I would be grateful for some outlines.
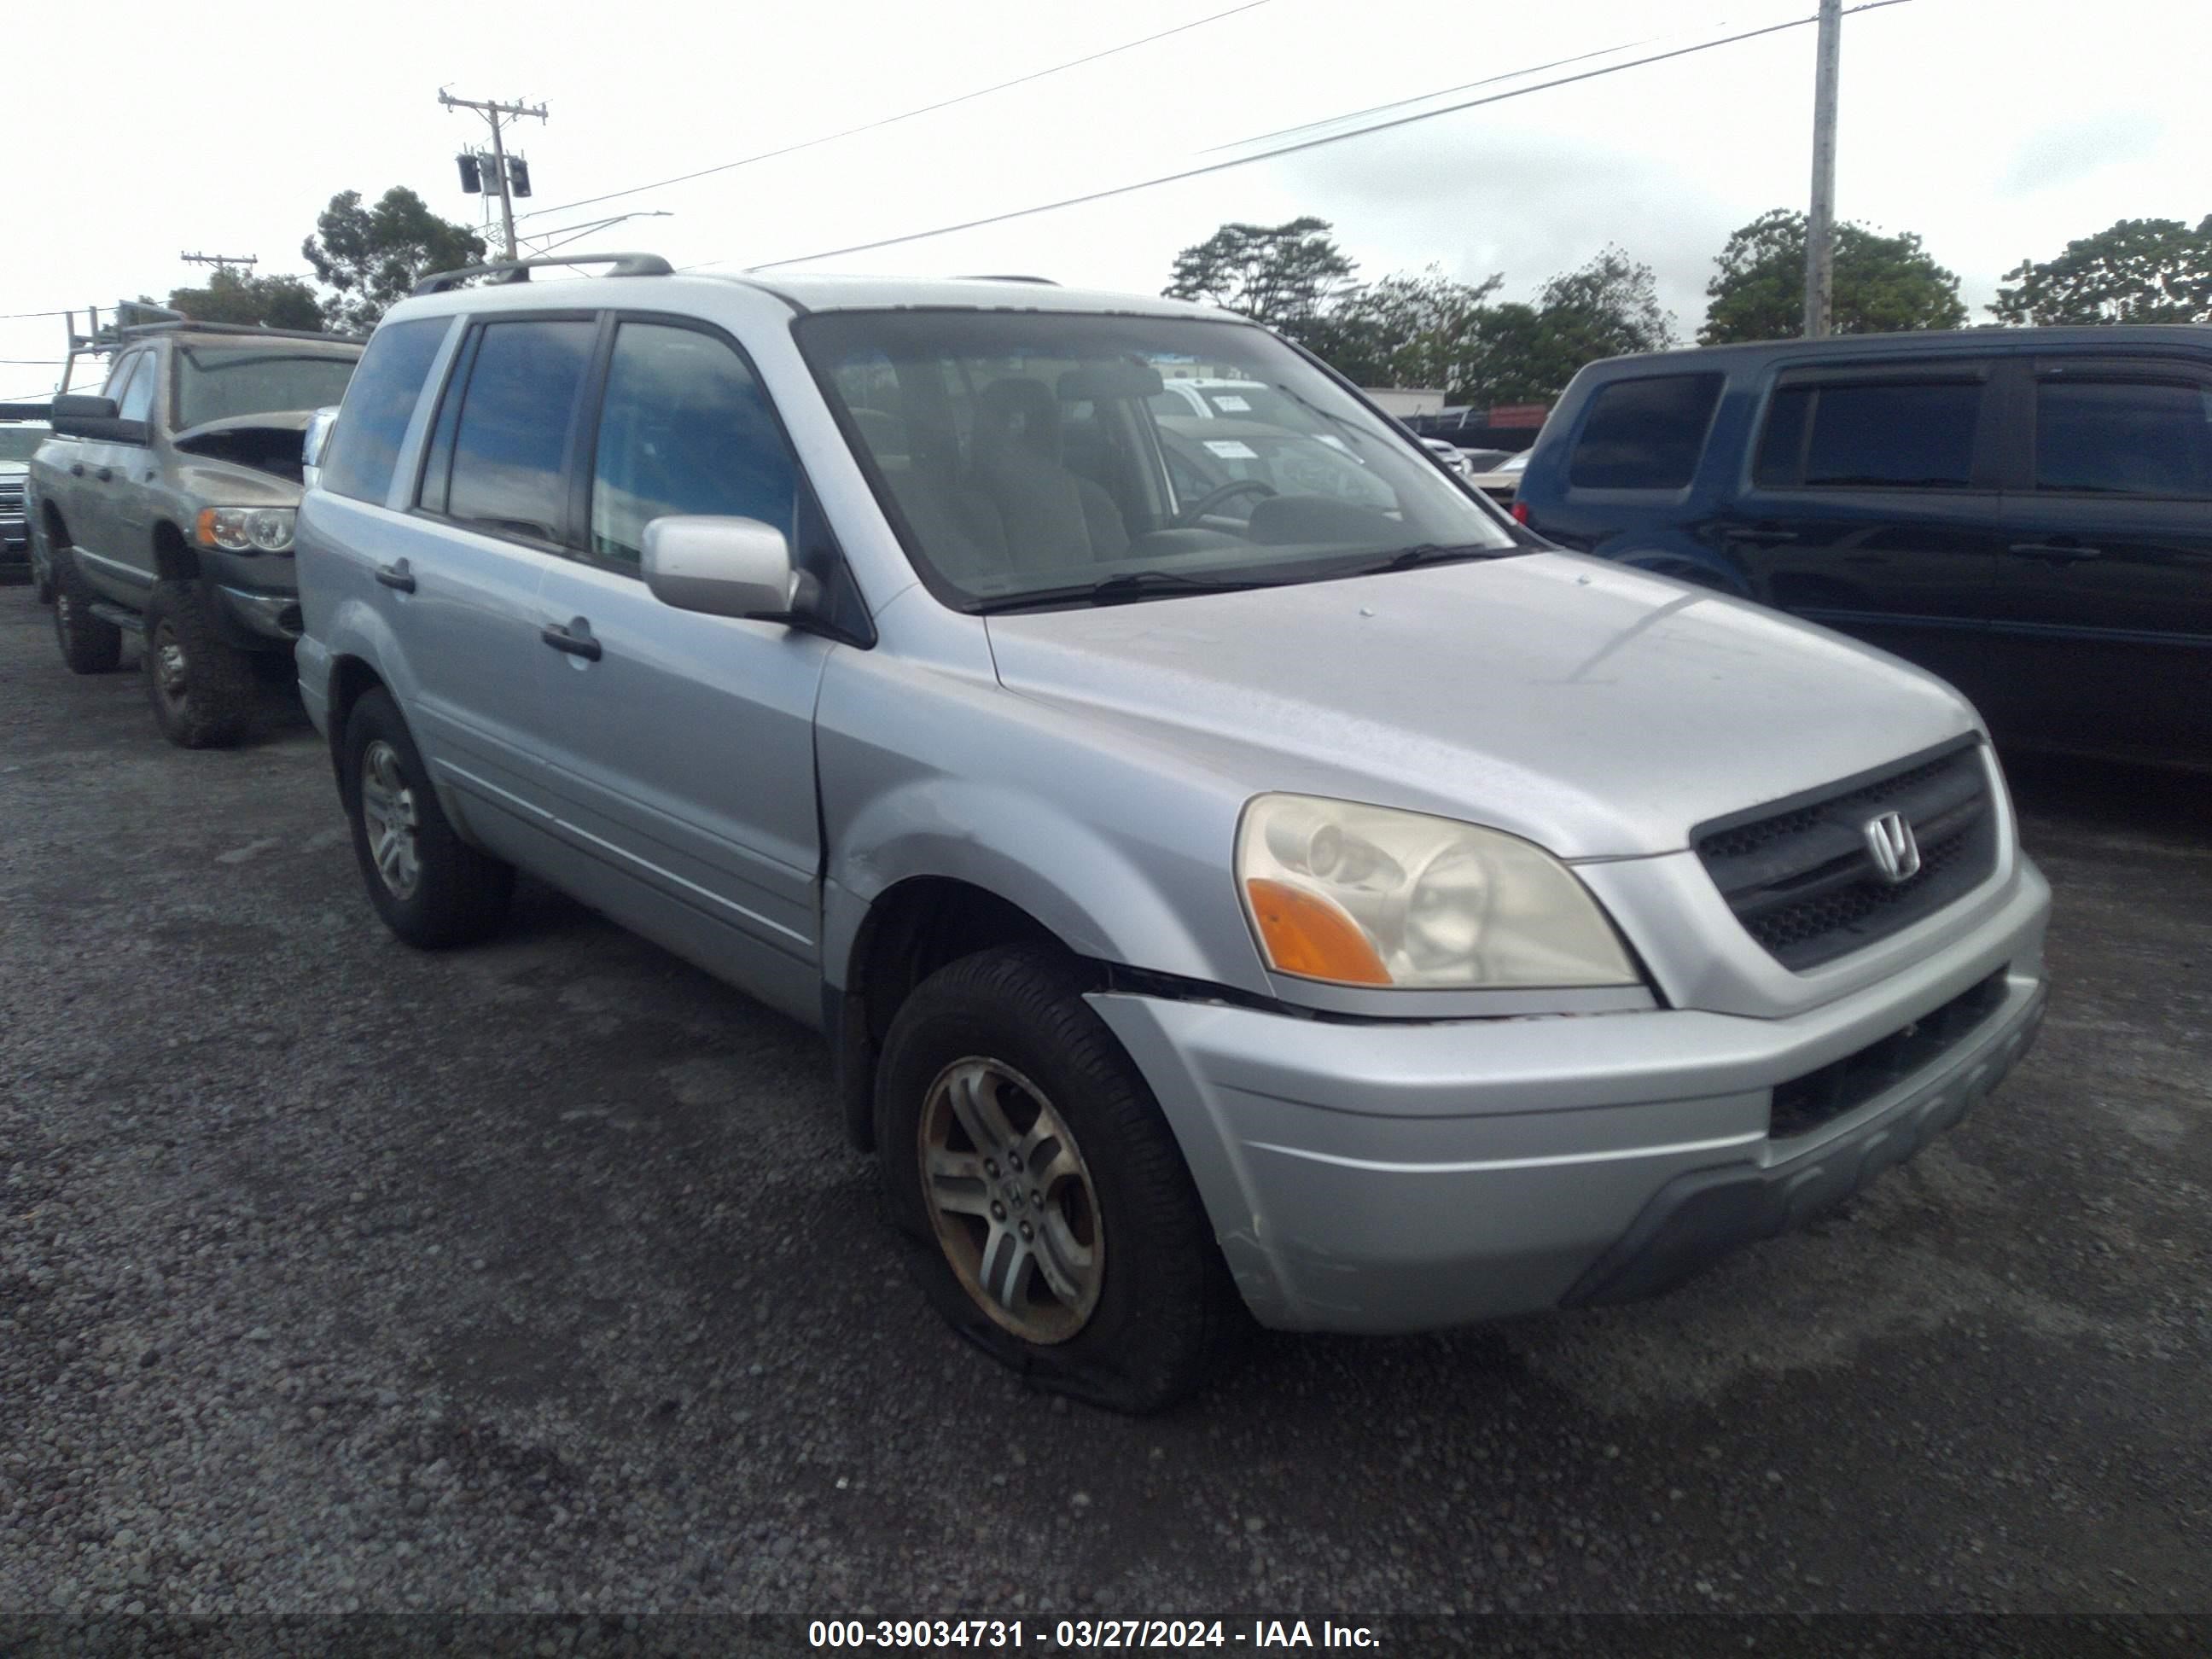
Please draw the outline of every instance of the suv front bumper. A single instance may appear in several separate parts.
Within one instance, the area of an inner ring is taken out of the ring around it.
[[[1790,1018],[1766,1020],[1687,1010],[1395,1024],[1303,1018],[1222,1004],[1105,993],[1091,1000],[1148,1079],[1182,1147],[1233,1274],[1256,1318],[1281,1328],[1403,1333],[1655,1292],[1741,1244],[1802,1224],[1911,1156],[1985,1097],[2030,1043],[2046,999],[2040,953],[2050,890],[2023,857],[2009,898],[1966,937],[1865,990]],[[1771,1133],[1775,1088],[1863,1056],[1907,1055],[1910,1070],[1876,1076],[1834,1115],[1786,1137]],[[1899,1038],[1954,1003],[1968,1011],[1934,1054]]]

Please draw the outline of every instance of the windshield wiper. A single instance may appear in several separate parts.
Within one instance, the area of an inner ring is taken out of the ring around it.
[[[1344,574],[1365,574],[1395,572],[1437,563],[1504,556],[1526,550],[1515,546],[1498,547],[1486,544],[1456,544],[1427,543],[1413,545],[1387,556],[1375,562],[1361,566]]]
[[[1237,592],[1275,584],[1247,579],[1211,578],[1153,569],[1119,574],[1097,582],[1036,590],[983,600],[966,607],[973,614],[986,615],[1030,608],[1080,603],[1095,606],[1191,593]]]

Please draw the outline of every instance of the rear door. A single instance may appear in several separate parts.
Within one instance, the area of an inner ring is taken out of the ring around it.
[[[2005,555],[1994,604],[1995,648],[2021,691],[2012,723],[2050,746],[2166,760],[2212,761],[2212,368],[2150,356],[2042,356],[2021,364],[2020,440],[2025,476],[2004,500]]]
[[[440,781],[469,797],[471,824],[490,824],[483,837],[514,855],[515,835],[547,827],[536,677],[541,655],[536,595],[570,532],[568,482],[578,411],[599,326],[589,313],[493,316],[472,326],[454,360],[424,452],[411,533],[385,544],[391,553],[380,574],[414,684],[408,711],[414,736]]]
[[[1777,376],[1753,441],[1745,488],[1705,533],[1720,543],[1750,575],[1754,596],[1776,607],[1836,629],[1930,668],[1979,701],[1988,680],[1982,647],[2002,540],[1999,426],[1993,362],[1986,358],[1931,359],[1872,364],[1847,362],[1786,368]]]
[[[836,556],[789,444],[748,361],[720,331],[672,319],[623,316],[610,325],[601,392],[581,441],[574,515],[582,530],[574,556],[550,567],[535,599],[540,637],[532,647],[553,803],[564,837],[599,866],[581,896],[766,999],[809,1018],[818,1016],[818,837],[812,725],[817,691],[831,643],[780,624],[706,616],[661,605],[641,579],[644,526],[671,514],[746,516],[781,528],[804,565]]]

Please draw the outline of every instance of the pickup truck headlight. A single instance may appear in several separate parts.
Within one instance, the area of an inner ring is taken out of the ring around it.
[[[200,544],[240,553],[276,553],[289,550],[292,546],[295,509],[281,507],[210,507],[202,510],[197,519],[197,536]]]
[[[1430,989],[1613,986],[1642,982],[1625,948],[1595,901],[1566,866],[1527,840],[1431,815],[1300,795],[1272,793],[1249,802],[1237,835],[1237,875],[1249,917],[1268,963],[1279,973],[1340,984]]]

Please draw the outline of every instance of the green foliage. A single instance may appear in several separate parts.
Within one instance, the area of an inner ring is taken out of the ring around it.
[[[372,208],[364,208],[359,191],[345,191],[333,197],[318,221],[317,234],[307,239],[301,248],[322,283],[335,291],[322,301],[322,313],[332,327],[365,332],[425,274],[482,262],[487,249],[482,238],[467,227],[439,218],[411,190],[394,186]]]
[[[1310,322],[1345,288],[1356,267],[1328,236],[1328,222],[1308,216],[1273,228],[1239,223],[1224,224],[1208,240],[1185,249],[1176,258],[1166,297],[1215,304],[1283,330]]]
[[[1837,225],[1832,298],[1832,330],[1841,334],[1960,327],[1967,319],[1954,274],[1936,264],[1916,234],[1884,236],[1861,224],[1847,222]],[[1702,344],[1793,337],[1802,333],[1808,228],[1804,214],[1776,209],[1734,232],[1718,258],[1717,272],[1708,285],[1709,309],[1698,338]]]
[[[2005,281],[2018,286],[2002,288],[1989,310],[2000,322],[2014,325],[2212,323],[2212,215],[2192,228],[2178,220],[2122,220],[2095,235],[2071,240],[2056,258],[2042,263],[2027,261],[2006,274]]]
[[[301,278],[289,275],[249,276],[226,267],[216,267],[205,288],[179,288],[170,292],[167,304],[197,321],[259,325],[302,331],[319,331],[324,327],[323,315],[313,292]]]

